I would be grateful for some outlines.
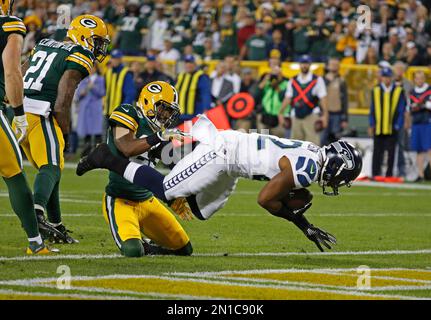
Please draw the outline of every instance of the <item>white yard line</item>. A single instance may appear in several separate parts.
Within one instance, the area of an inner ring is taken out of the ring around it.
[[[228,253],[228,256],[233,257],[242,257],[265,256],[323,256],[352,255],[352,256],[359,255],[406,255],[427,254],[431,254],[431,249],[424,249],[420,250],[402,250],[372,251],[356,251],[312,252],[260,252],[256,253],[248,252],[238,252]],[[0,261],[33,261],[56,260],[71,260],[94,259],[113,259],[122,258],[122,256],[118,254],[110,254],[106,255],[100,254],[80,254],[76,255],[59,255],[37,256],[27,256],[5,257],[0,256]],[[217,253],[197,253],[192,255],[196,257],[212,257],[225,256],[227,253],[219,252]],[[151,258],[162,258],[165,256],[152,256]]]
[[[49,298],[57,297],[64,298],[88,299],[107,300],[115,300],[119,299],[124,300],[134,300],[138,298],[131,296],[124,296],[102,295],[87,295],[71,293],[64,293],[59,294],[42,292],[30,292],[5,289],[0,289],[0,294],[16,295],[20,295],[32,297],[37,296],[41,296]]]

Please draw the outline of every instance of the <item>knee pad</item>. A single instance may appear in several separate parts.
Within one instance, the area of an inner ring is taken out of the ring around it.
[[[175,250],[175,255],[185,256],[189,256],[192,255],[193,251],[193,248],[191,242],[188,242],[185,246],[179,249]]]
[[[141,257],[145,255],[145,251],[141,241],[140,239],[129,239],[125,241],[124,241],[122,245],[121,250],[122,255],[126,256],[127,257]]]

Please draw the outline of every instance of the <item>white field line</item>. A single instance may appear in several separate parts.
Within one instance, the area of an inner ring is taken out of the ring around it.
[[[70,293],[58,294],[42,292],[32,292],[20,291],[5,289],[0,289],[0,294],[20,295],[32,297],[37,296],[41,296],[49,298],[59,297],[62,298],[69,298],[84,299],[107,300],[115,300],[119,299],[124,300],[135,300],[137,297],[127,296],[123,296],[101,295],[87,295]]]
[[[421,250],[399,250],[377,251],[356,251],[322,252],[257,252],[259,253],[244,252],[228,253],[228,256],[233,257],[242,257],[265,256],[320,256],[353,255],[351,256],[360,255],[406,255],[427,254],[431,254],[431,249],[423,249]],[[0,261],[34,261],[57,260],[71,260],[94,259],[113,259],[122,258],[122,256],[118,254],[109,254],[105,255],[101,254],[80,254],[76,255],[59,255],[37,256],[24,256],[8,257],[0,256]],[[220,252],[218,253],[197,253],[192,255],[196,257],[217,257],[226,255],[226,253]],[[163,258],[167,256],[151,256],[151,258]]]
[[[369,196],[377,197],[375,196],[390,197],[396,196],[405,197],[426,197],[428,194],[425,192],[420,193],[408,192],[381,192],[377,193],[365,192],[353,192],[355,191],[350,192],[350,189],[349,191],[341,194],[340,197],[351,197],[349,196],[358,197],[356,196],[363,197],[371,197]],[[254,191],[248,191],[244,190],[242,191],[236,191],[232,194],[235,196],[239,195],[240,196],[248,196],[253,195],[257,196],[259,192],[258,190]],[[314,192],[312,196],[323,197],[328,197],[323,194],[318,192]]]
[[[193,274],[181,273],[177,273],[176,276],[178,277],[202,279],[230,281],[237,281],[251,283],[268,283],[289,286],[291,285],[304,287],[321,288],[345,290],[358,290],[356,286],[347,286],[323,284],[308,282],[303,282],[286,280],[264,279],[244,277],[230,277],[218,275],[210,276],[202,276]],[[368,289],[364,289],[365,292],[376,291],[380,292],[381,291],[418,291],[431,289],[431,281],[429,285],[418,285],[378,286],[372,287]],[[402,281],[406,281],[420,283],[425,280],[385,277],[371,276],[371,285],[374,279],[393,280]],[[353,278],[357,278],[357,276],[352,276]]]
[[[377,298],[417,300],[418,299],[423,300],[427,300],[429,299],[414,296],[392,295],[368,293],[356,290],[352,291],[332,289],[315,288],[287,285],[264,284],[258,283],[252,284],[227,281],[217,280],[211,280],[191,278],[178,278],[167,276],[143,275],[106,275],[104,276],[76,276],[71,279],[71,281],[88,281],[105,279],[103,280],[130,279],[154,279],[171,281],[176,282],[186,281],[198,283],[222,285],[230,287],[235,286],[251,288],[261,288],[270,289],[291,290],[313,292],[330,293],[334,294],[349,295],[361,297]],[[4,281],[0,282],[9,285],[20,285],[27,286],[44,282],[56,281],[56,278],[38,278],[36,279],[19,280],[9,281]]]
[[[81,199],[65,198],[61,197],[61,202],[69,203],[73,203],[92,204],[97,204],[101,205],[102,203],[102,201],[92,200]],[[9,195],[8,193],[0,192],[0,197],[4,197],[5,198],[9,197]]]
[[[431,185],[427,185],[410,183],[393,183],[373,182],[365,182],[357,181],[352,185],[357,186],[373,187],[382,188],[390,188],[401,189],[420,190],[431,190]]]

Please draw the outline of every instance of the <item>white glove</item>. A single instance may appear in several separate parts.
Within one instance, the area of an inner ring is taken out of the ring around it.
[[[178,129],[165,129],[157,133],[158,137],[163,141],[171,141],[175,139],[176,140],[180,141],[184,141],[184,137],[189,136],[191,136],[188,134],[183,132]]]
[[[19,134],[18,141],[19,144],[23,141],[26,136],[28,125],[27,119],[25,114],[23,115],[14,117],[13,121],[15,125],[15,130],[16,134]]]

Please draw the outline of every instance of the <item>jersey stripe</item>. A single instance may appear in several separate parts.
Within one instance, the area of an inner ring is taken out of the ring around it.
[[[84,67],[88,72],[89,73],[91,72],[92,66],[91,66],[84,60],[78,57],[72,55],[65,59],[69,61],[76,63]]]
[[[88,62],[91,65],[93,65],[93,60],[87,56],[79,52],[76,52],[72,54],[72,56],[76,56],[81,58]]]
[[[127,126],[132,128],[131,129],[135,131],[138,129],[138,123],[131,117],[123,113],[116,111],[114,111],[111,115],[110,119],[117,121],[117,120],[121,120],[120,123],[121,121],[124,125],[124,121],[128,123],[129,125]]]

